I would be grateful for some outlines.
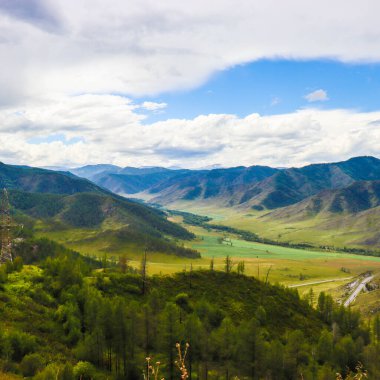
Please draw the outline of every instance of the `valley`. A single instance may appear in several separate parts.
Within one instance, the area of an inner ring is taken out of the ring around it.
[[[233,353],[236,346],[248,351],[252,346],[244,339],[248,330],[262,353],[268,353],[277,346],[288,359],[292,357],[293,339],[304,341],[305,357],[311,358],[324,336],[333,339],[334,331],[330,332],[331,323],[336,323],[345,335],[338,338],[334,346],[336,350],[355,336],[358,351],[371,349],[376,344],[370,342],[364,347],[360,340],[368,333],[364,326],[380,320],[379,291],[380,258],[376,244],[341,246],[334,237],[318,240],[312,226],[303,238],[287,235],[302,231],[295,218],[281,217],[298,204],[272,210],[221,205],[214,199],[177,199],[162,205],[151,202],[156,199],[146,190],[125,197],[69,173],[3,165],[0,169],[0,183],[8,187],[11,214],[18,226],[14,233],[14,262],[0,267],[0,323],[11,327],[2,335],[2,353],[9,344],[15,351],[19,340],[26,342],[23,353],[12,353],[8,359],[0,353],[0,363],[13,365],[11,371],[17,374],[57,375],[66,370],[70,380],[80,378],[81,374],[95,374],[97,379],[134,377],[149,352],[154,351],[165,363],[162,370],[171,376],[172,349],[176,342],[186,340],[197,354],[192,360],[198,364],[193,373],[222,374],[225,369],[244,375],[253,369],[244,367]],[[319,373],[336,374],[335,369],[345,371],[346,360],[320,357],[319,362],[292,363],[276,370],[292,378],[295,371],[316,367]],[[270,373],[272,364],[255,365],[254,373]],[[203,335],[211,344],[205,351],[197,347]],[[369,358],[366,362],[375,374],[377,362]],[[376,212],[376,198],[372,198],[368,210]],[[227,352],[223,341],[228,338],[234,342]],[[117,348],[121,338],[129,354]],[[269,170],[259,168],[260,175],[267,175]],[[33,310],[27,316],[21,311],[26,308]],[[223,365],[226,351],[231,360]],[[153,329],[160,329],[164,333],[153,333]],[[54,364],[43,367],[47,360]],[[340,234],[349,231],[338,228]],[[345,352],[351,350],[349,342]]]

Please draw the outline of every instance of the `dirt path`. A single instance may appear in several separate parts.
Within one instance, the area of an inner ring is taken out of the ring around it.
[[[316,285],[324,283],[342,281],[349,280],[353,278],[354,277],[347,277],[343,278],[338,278],[325,280],[312,282],[306,283],[289,285],[288,287],[291,288],[295,288],[305,286]]]

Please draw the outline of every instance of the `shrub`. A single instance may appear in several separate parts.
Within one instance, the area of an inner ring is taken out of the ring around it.
[[[90,363],[88,362],[81,361],[76,364],[76,365],[73,370],[75,379],[86,380],[92,380],[96,371],[95,367]]]
[[[40,354],[35,353],[33,354],[29,354],[25,356],[24,357],[21,362],[20,367],[23,374],[23,375],[28,377],[30,376],[34,376],[38,371],[43,369],[44,367],[44,361]]]

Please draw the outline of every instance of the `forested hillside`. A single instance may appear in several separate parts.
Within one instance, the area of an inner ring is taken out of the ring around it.
[[[60,231],[60,237],[66,237],[72,240],[72,233],[78,230],[88,231],[88,235],[83,238],[92,240],[95,245],[97,240],[101,239],[103,243],[107,242],[111,251],[116,246],[120,249],[126,248],[141,249],[148,248],[158,252],[190,257],[199,257],[199,253],[176,244],[175,239],[189,240],[195,236],[182,227],[167,220],[165,213],[147,206],[124,198],[99,187],[88,180],[77,177],[70,173],[1,164],[0,169],[0,186],[8,189],[12,215],[17,222],[32,230],[37,228],[42,231],[53,232]]]
[[[55,379],[63,380],[84,379],[141,379],[146,357],[150,356],[153,363],[160,361],[161,377],[174,380],[181,377],[175,365],[177,343],[190,345],[185,363],[190,379],[238,378],[261,379],[335,379],[335,372],[346,374],[362,362],[372,380],[380,375],[379,363],[376,354],[380,348],[380,319],[374,319],[370,325],[361,321],[359,314],[335,305],[331,297],[322,293],[317,300],[310,294],[307,299],[300,299],[296,291],[265,283],[231,271],[226,260],[226,271],[189,271],[171,276],[145,277],[146,267],[141,272],[131,269],[122,258],[117,266],[82,258],[58,245],[36,240],[26,240],[18,246],[16,263],[1,267],[0,314],[1,333],[0,346],[0,363],[4,371],[40,380]],[[23,259],[34,266],[22,265]]]
[[[100,188],[91,182],[85,179],[77,177],[68,172],[59,172],[25,166],[17,166],[0,163],[0,188],[15,189],[30,192],[64,194],[74,194],[80,192],[96,192],[105,193],[106,191]]]

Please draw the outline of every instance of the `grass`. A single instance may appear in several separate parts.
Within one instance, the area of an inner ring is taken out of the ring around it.
[[[348,277],[354,277],[369,270],[380,273],[380,258],[375,257],[325,251],[298,249],[244,241],[231,234],[226,235],[220,232],[208,231],[200,227],[186,225],[186,227],[198,237],[194,240],[182,242],[185,246],[199,251],[202,255],[202,259],[190,259],[154,252],[148,252],[148,274],[168,274],[195,269],[209,269],[211,259],[214,259],[214,267],[218,270],[224,270],[224,261],[227,254],[231,257],[235,264],[240,261],[244,261],[246,274],[265,280],[269,270],[268,281],[275,283],[281,283],[285,285],[298,285],[327,280],[336,280],[332,282],[301,286],[298,290],[301,294],[307,293],[312,287],[316,297],[321,290],[332,293],[339,297],[339,292],[334,292],[350,280],[343,280]],[[109,258],[117,260],[118,255],[125,254],[129,260],[129,265],[139,268],[142,256],[143,249],[131,243],[115,246],[112,241],[93,239],[100,231],[89,229],[74,229],[52,232],[41,227],[37,234],[57,241],[85,255],[101,257],[106,253]],[[234,211],[227,211],[205,207],[200,210],[186,208],[182,211],[198,212],[203,215],[210,215],[216,219],[212,222],[222,223],[227,225],[231,222],[237,228],[248,229],[244,221],[248,218],[252,218],[251,214],[238,217]],[[175,216],[170,219],[178,223],[182,223],[182,216]],[[219,239],[224,236],[228,236],[228,243],[221,244]],[[252,227],[250,231],[257,232]],[[341,268],[346,268],[344,273]]]
[[[343,247],[347,245],[358,248],[364,247],[356,242],[364,240],[369,236],[373,234],[380,222],[380,217],[373,215],[369,215],[364,218],[357,219],[341,216],[335,218],[330,215],[326,218],[324,215],[307,220],[297,221],[287,221],[274,219],[267,215],[269,211],[261,211],[241,209],[229,207],[222,207],[211,202],[197,201],[198,202],[184,201],[178,201],[167,207],[173,209],[211,217],[213,218],[212,223],[224,225],[256,233],[260,236],[266,238],[285,242],[302,243],[309,243],[317,246],[324,245]],[[372,231],[368,231],[369,226]]]
[[[357,275],[368,270],[380,271],[380,258],[340,253],[309,250],[303,250],[243,241],[229,234],[233,246],[226,244],[220,244],[217,239],[224,235],[216,232],[208,231],[200,227],[186,226],[198,236],[194,241],[184,242],[188,247],[196,249],[201,252],[203,258],[193,260],[149,251],[148,258],[149,263],[148,270],[150,274],[167,274],[194,269],[208,269],[213,257],[215,269],[224,270],[224,260],[227,255],[231,256],[234,262],[244,261],[247,274],[264,279],[270,267],[268,280],[273,283],[277,282],[287,285],[294,285],[329,279],[339,279]],[[142,248],[132,245],[125,245],[111,251],[107,249],[111,242],[106,241],[88,241],[88,237],[96,236],[97,230],[77,229],[58,232],[39,232],[39,236],[44,236],[60,242],[86,255],[103,257],[106,252],[108,257],[117,259],[119,254],[126,254],[130,261],[131,266],[138,268],[140,264],[142,255]],[[312,287],[316,292],[333,289],[341,285],[340,282],[329,283],[302,287],[299,291],[301,294],[306,292]],[[341,267],[347,268],[351,273],[342,272]],[[182,217],[174,217],[173,221],[180,222]]]
[[[3,380],[19,380],[23,378],[23,377],[15,375],[16,374],[5,373],[0,371],[0,379]]]

